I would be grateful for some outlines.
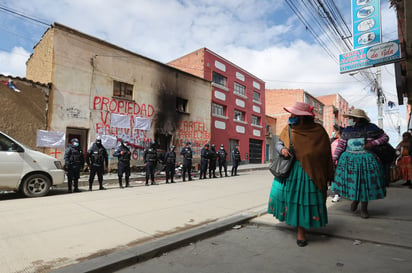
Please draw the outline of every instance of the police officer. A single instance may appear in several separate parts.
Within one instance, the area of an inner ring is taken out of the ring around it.
[[[208,167],[209,153],[209,144],[206,143],[202,149],[201,150],[201,158],[200,175],[200,179],[204,179],[208,178],[206,176]]]
[[[213,143],[209,152],[209,178],[216,178],[215,170],[216,168],[216,164],[217,154],[215,149],[215,145]]]
[[[121,139],[120,144],[116,149],[113,155],[114,157],[118,157],[118,172],[119,186],[120,188],[124,188],[122,182],[123,172],[125,175],[125,182],[126,182],[125,186],[129,188],[130,167],[131,152],[129,148],[126,144],[126,140],[125,139]]]
[[[155,181],[155,170],[157,163],[157,151],[155,147],[155,142],[151,141],[148,149],[145,149],[143,157],[146,168],[146,186],[149,186],[148,182],[149,180],[149,175],[151,180],[151,185],[158,185]]]
[[[166,167],[165,172],[166,170],[166,183],[169,183],[169,177],[171,181],[171,183],[175,183],[174,180],[175,171],[176,165],[176,159],[175,146],[171,145],[168,152],[166,154],[165,152],[164,160]]]
[[[237,144],[232,152],[232,164],[231,176],[236,176],[237,174],[237,172],[238,166],[241,161],[241,157],[239,149],[239,144]]]
[[[223,177],[222,172],[222,168],[224,168],[225,176],[226,177],[228,177],[227,172],[227,153],[224,148],[224,146],[222,143],[221,146],[217,153],[218,157],[219,169],[220,177]]]
[[[107,189],[103,187],[103,176],[104,170],[108,168],[108,154],[105,148],[102,144],[101,136],[97,136],[95,142],[92,146],[87,152],[86,161],[90,169],[89,184],[89,191],[92,191],[92,187],[94,178],[97,172],[97,174],[99,185],[99,190],[103,190]]]
[[[84,155],[82,150],[79,144],[79,140],[77,138],[73,138],[68,146],[65,151],[64,157],[65,165],[65,169],[67,170],[68,184],[68,193],[77,192],[81,192],[78,188],[78,182],[80,175],[80,171],[84,165]],[[72,186],[74,186],[74,190],[72,192]]]
[[[185,176],[186,172],[188,173],[188,177],[189,181],[192,181],[191,171],[192,167],[192,159],[193,155],[191,147],[191,143],[188,141],[187,143],[186,141],[186,146],[182,148],[181,152],[180,153],[183,157],[183,168],[182,172],[183,182],[185,181]]]

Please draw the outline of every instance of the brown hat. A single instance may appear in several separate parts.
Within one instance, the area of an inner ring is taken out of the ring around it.
[[[284,110],[295,115],[300,116],[314,116],[313,109],[315,107],[311,107],[309,104],[301,102],[296,102],[294,106],[288,107],[284,107]]]
[[[350,117],[363,118],[367,120],[369,123],[370,121],[370,120],[368,116],[367,115],[364,110],[360,109],[352,109],[348,114],[344,114],[343,117]]]

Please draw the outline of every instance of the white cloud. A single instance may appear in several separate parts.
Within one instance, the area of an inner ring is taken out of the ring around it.
[[[7,75],[23,77],[27,76],[26,75],[26,66],[25,64],[28,59],[30,55],[31,54],[23,49],[24,48],[18,47],[14,47],[11,52],[8,52],[0,51],[0,74]]]

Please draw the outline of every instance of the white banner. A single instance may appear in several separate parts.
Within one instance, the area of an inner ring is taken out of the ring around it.
[[[146,131],[150,130],[151,126],[151,120],[149,118],[135,117],[135,121],[134,128],[141,130],[146,130]]]
[[[130,116],[111,113],[111,127],[118,128],[130,128]]]
[[[37,133],[37,139],[36,143],[37,147],[46,147],[50,148],[65,147],[65,132],[48,131],[42,130],[38,130]]]
[[[106,149],[111,149],[116,147],[117,145],[117,137],[109,135],[103,135],[101,136],[102,144]]]

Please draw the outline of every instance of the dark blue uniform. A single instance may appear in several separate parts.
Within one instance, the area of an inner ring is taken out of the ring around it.
[[[207,143],[204,148],[201,149],[201,158],[200,175],[200,179],[204,179],[208,178],[206,176],[208,167],[209,153],[209,146]]]
[[[175,148],[174,146],[171,146],[169,151],[165,154],[164,158],[164,162],[166,165],[165,172],[166,170],[166,183],[169,183],[169,177],[171,181],[171,183],[175,183],[174,180],[175,171],[176,165],[176,153],[174,152]]]
[[[72,139],[72,143],[66,148],[64,156],[65,166],[67,171],[68,183],[68,192],[71,193],[72,191],[72,186],[74,186],[74,192],[79,192],[78,185],[78,181],[80,176],[80,172],[84,165],[84,155],[82,150],[77,139],[74,142]]]
[[[190,142],[187,146],[182,149],[180,153],[183,157],[183,168],[182,173],[183,181],[185,181],[185,177],[186,171],[188,174],[188,178],[190,182],[192,179],[191,173],[192,165],[192,159],[193,155],[192,151],[190,147]]]
[[[103,183],[103,178],[104,168],[109,166],[108,165],[108,154],[106,150],[102,144],[101,145],[101,140],[96,140],[96,141],[88,151],[87,153],[86,162],[90,168],[89,185],[89,189],[91,192],[92,188],[93,182],[96,173],[98,177],[99,187],[100,190],[104,190]]]
[[[217,153],[218,157],[219,169],[220,177],[223,177],[222,172],[222,168],[224,168],[225,175],[226,177],[228,176],[227,173],[227,153],[224,148],[225,147],[221,146]]]
[[[232,151],[232,166],[231,175],[236,177],[237,173],[238,166],[241,161],[241,157],[240,152],[237,147]]]
[[[146,186],[148,186],[149,177],[150,177],[152,185],[156,185],[155,180],[155,168],[157,164],[157,151],[153,144],[151,144],[149,148],[144,151],[144,155],[143,155],[145,166],[146,164]]]
[[[211,148],[209,152],[209,178],[216,178],[216,176],[215,172],[216,166],[217,154],[215,150],[215,145],[211,145]]]
[[[131,152],[129,148],[125,145],[123,141],[121,143],[116,149],[113,155],[114,157],[118,157],[118,174],[119,184],[120,188],[123,188],[122,181],[123,174],[124,172],[125,176],[126,187],[129,187],[130,167]]]

